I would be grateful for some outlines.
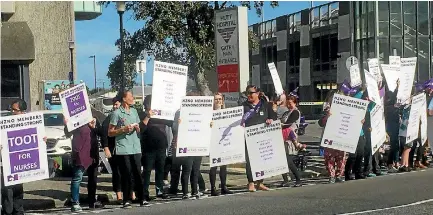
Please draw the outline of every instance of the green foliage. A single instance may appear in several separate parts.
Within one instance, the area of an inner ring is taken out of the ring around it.
[[[261,15],[264,1],[256,1],[252,2],[248,1],[235,2],[227,1],[222,2],[214,1],[189,2],[181,1],[135,1],[131,2],[126,2],[126,9],[132,12],[135,20],[145,22],[144,26],[140,29],[132,34],[126,33],[125,40],[125,73],[129,80],[134,80],[136,75],[134,71],[135,60],[140,56],[143,50],[152,53],[156,60],[160,60],[166,62],[187,65],[189,69],[189,75],[196,83],[198,89],[204,93],[209,95],[211,92],[209,85],[207,76],[215,71],[215,65],[216,59],[214,35],[214,11],[218,10],[233,7],[240,5],[255,9],[258,16]],[[120,65],[120,57],[116,56],[111,64],[107,75],[111,81],[111,85],[115,88],[119,87],[121,77],[119,73]],[[251,48],[254,49],[258,47],[258,37],[249,31],[249,43]],[[272,7],[279,6],[277,1],[269,2]],[[103,5],[108,5],[110,2],[102,2]],[[116,45],[121,44],[118,40]]]

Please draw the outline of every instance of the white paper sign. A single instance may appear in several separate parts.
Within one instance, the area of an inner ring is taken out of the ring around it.
[[[400,56],[389,56],[389,64],[392,65],[400,67],[401,65],[401,60]]]
[[[350,84],[352,88],[360,86],[362,83],[362,81],[360,73],[360,69],[358,64],[354,65],[353,64],[350,68]]]
[[[410,97],[412,92],[413,84],[416,68],[417,59],[418,58],[415,57],[411,58],[401,58],[401,62],[400,83],[397,94],[397,103],[405,104],[409,104]]]
[[[169,120],[173,120],[176,112],[179,108],[181,104],[181,99],[186,93],[188,67],[186,66],[162,62],[158,61],[154,61],[153,83],[152,92],[152,96],[151,107],[155,114],[152,118],[156,118]]]
[[[374,108],[370,111],[371,133],[371,145],[372,153],[373,155],[386,140],[386,128],[384,114],[384,109],[382,105],[380,105],[376,104]]]
[[[369,71],[373,76],[375,78],[376,82],[378,82],[382,81],[382,78],[379,65],[379,60],[376,58],[371,58],[373,59],[368,59],[368,65]]]
[[[188,96],[182,98],[182,102],[180,112],[180,118],[181,122],[178,129],[177,150],[176,155],[177,157],[198,156],[208,156],[209,152],[211,137],[211,125],[213,113],[213,108],[214,96]]]
[[[427,112],[427,104],[426,97],[424,96],[422,104],[420,111],[421,111],[420,115],[421,121],[421,130],[420,128],[421,136],[421,144],[423,144],[427,141],[428,135],[428,129]]]
[[[210,167],[220,166],[225,165],[245,162],[245,142],[244,127],[241,126],[241,122],[243,114],[243,106],[231,108],[218,110],[213,111],[213,121],[212,134],[209,159],[210,159]]]
[[[289,172],[285,151],[280,120],[277,120],[267,126],[265,123],[245,128],[246,141],[252,175],[254,181],[279,175]]]
[[[389,90],[393,92],[396,90],[397,86],[397,80],[400,78],[401,74],[401,70],[400,65],[395,65],[381,64],[381,67],[387,83]]]
[[[44,118],[42,113],[35,112],[25,114],[0,117],[0,124],[1,144],[2,148],[1,152],[3,169],[3,177],[5,186],[7,186],[41,180],[49,178],[49,174],[46,147],[46,143],[42,140],[45,136]]]
[[[268,63],[269,70],[271,74],[272,79],[274,84],[275,90],[278,95],[282,95],[283,93],[283,89],[279,75],[274,63],[272,62],[273,63]]]
[[[423,102],[425,98],[425,93],[421,93],[417,95],[412,97],[412,101],[410,109],[409,118],[407,127],[406,138],[406,143],[409,143],[413,141],[418,138],[419,134],[419,129],[421,113],[421,109],[423,106]]]
[[[369,102],[368,101],[346,96],[337,94],[335,94],[332,101],[331,110],[330,110],[332,115],[328,118],[327,125],[324,130],[324,132],[321,143],[322,147],[334,149],[351,153],[355,153],[359,138],[361,133],[362,125],[362,121],[365,117],[365,113],[366,113]]]
[[[380,105],[381,104],[381,100],[379,92],[378,85],[375,78],[374,77],[371,73],[365,70],[364,69],[364,73],[366,82],[366,86],[368,93],[368,97],[369,97],[371,101],[375,102],[375,103]]]
[[[59,93],[60,101],[61,101],[64,118],[67,120],[67,127],[69,132],[70,132],[92,121],[93,117],[91,111],[91,107],[89,101],[85,84],[81,82],[81,84],[75,86],[71,88],[65,90]]]

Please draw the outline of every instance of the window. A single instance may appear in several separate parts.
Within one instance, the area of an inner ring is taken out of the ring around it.
[[[367,17],[368,23],[367,22],[368,32],[368,37],[374,37],[375,35],[375,16],[375,12],[374,12],[376,1],[368,1],[370,2],[365,2],[363,3],[367,3],[368,9]]]
[[[293,66],[295,65],[294,62],[295,61],[294,58],[295,60],[294,51],[294,44],[295,43],[291,42],[288,47],[289,48],[288,50],[289,66]]]
[[[361,27],[360,10],[360,6],[361,2],[355,2],[355,9],[354,7],[355,13],[355,22],[356,28],[355,37],[356,39],[360,39],[361,37]]]
[[[368,58],[375,58],[376,54],[375,53],[375,42],[374,38],[371,38],[367,40],[368,42]]]
[[[401,7],[401,2],[399,1],[391,1],[390,4],[390,34],[395,36],[399,36],[402,35],[402,26]]]
[[[369,2],[360,2],[361,6],[360,17],[360,28],[361,38],[367,38],[368,27],[367,24],[368,23],[367,16],[367,3]]]
[[[329,10],[329,5],[325,5],[320,8],[320,26],[324,26],[328,25],[329,21],[328,22]]]
[[[319,64],[320,62],[320,34],[312,35],[312,44],[313,60],[313,64]]]
[[[429,38],[427,37],[418,37],[418,59],[417,57],[418,65],[417,64],[418,72],[418,81],[422,81],[423,82],[429,79],[430,75],[429,74],[429,61],[431,57],[430,58],[429,49]]]
[[[301,26],[301,13],[296,13],[294,19],[295,27],[294,31],[299,31],[299,27]]]
[[[276,19],[272,20],[272,35],[270,36],[275,37],[276,27]]]
[[[429,27],[428,22],[428,2],[426,1],[418,1],[417,3],[418,7],[417,18],[417,26],[418,34],[421,35],[426,35],[430,34],[428,32]]]
[[[21,98],[21,77],[20,73],[19,66],[15,64],[4,64],[2,61],[1,70],[1,97],[4,98]]]
[[[404,57],[416,57],[417,53],[417,46],[415,37],[411,36],[405,36],[404,41],[404,51],[403,53]]]
[[[330,20],[331,18],[330,24],[334,24],[338,23],[339,7],[339,3],[337,2],[335,2],[330,5]]]
[[[328,63],[329,61],[329,35],[325,35],[319,38],[321,39],[320,44],[321,42],[320,46],[321,58],[320,62],[323,63]]]
[[[266,31],[266,35],[265,37],[266,39],[271,38],[272,32],[272,25],[271,21],[267,21],[266,24],[266,29],[265,33]]]
[[[390,50],[392,54],[390,55],[396,56],[394,55],[401,56],[402,56],[402,40],[401,38],[397,38],[391,37],[390,40]]]
[[[413,36],[417,34],[416,27],[416,13],[415,2],[409,1],[403,1],[403,7],[404,15],[403,19],[404,21],[404,29],[403,27],[404,33],[405,35],[409,35]]]
[[[379,46],[379,61],[380,61],[387,64],[390,55],[389,50],[389,46],[388,39],[382,39],[382,38],[378,40]]]
[[[272,55],[272,46],[267,46],[266,49],[267,53],[266,56],[267,54],[266,58],[267,58],[266,62],[269,63],[273,62]]]
[[[294,43],[294,47],[295,51],[294,53],[295,59],[295,66],[299,66],[300,62],[300,42],[298,41]]]
[[[288,19],[290,20],[288,21],[289,27],[289,34],[291,34],[295,31],[293,29],[294,27],[294,16],[292,15],[290,15]]]
[[[53,114],[45,114],[43,115],[44,119],[44,125],[47,126],[64,126],[64,119],[63,114],[55,113],[51,113]]]
[[[337,61],[338,49],[338,34],[332,34],[330,40],[330,55],[331,61]]]
[[[319,27],[320,14],[318,13],[320,13],[319,8],[318,9],[317,7],[313,9],[312,14],[312,28]]]
[[[388,12],[389,10],[387,1],[380,1],[378,2],[379,18],[378,16],[379,22],[379,29],[378,36],[388,36],[389,34],[389,14]]]

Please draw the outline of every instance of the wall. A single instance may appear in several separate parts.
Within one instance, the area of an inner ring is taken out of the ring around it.
[[[72,2],[27,2],[15,1],[15,13],[7,22],[25,21],[29,26],[34,36],[35,48],[35,61],[32,62],[29,67],[30,92],[31,102],[31,110],[37,110],[36,103],[39,99],[38,81],[45,80],[51,80],[68,79],[68,73],[70,70],[70,54],[68,40],[74,39],[74,15]],[[76,78],[76,64],[74,60],[74,74]],[[75,52],[74,53],[74,59],[76,59]]]

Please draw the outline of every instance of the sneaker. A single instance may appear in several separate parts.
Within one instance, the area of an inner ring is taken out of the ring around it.
[[[159,198],[164,199],[169,199],[170,198],[167,194],[163,193],[165,194],[160,194],[155,197]]]
[[[366,176],[369,177],[376,177],[376,174],[372,173],[370,173]]]
[[[346,182],[345,181],[345,177],[336,177],[335,182],[340,183]]]
[[[221,194],[224,195],[228,195],[233,194],[233,191],[229,190],[227,187],[223,187],[221,190]]]
[[[356,174],[355,177],[356,180],[363,179],[364,179],[367,177],[363,174]]]
[[[212,188],[211,191],[211,196],[218,196],[221,194],[215,189],[217,188]]]
[[[192,196],[189,194],[185,194],[187,195],[183,195],[182,198],[183,200],[188,199]]]
[[[400,171],[396,168],[394,167],[393,167],[392,167],[388,169],[388,173],[396,173]]]
[[[79,204],[74,204],[73,206],[72,204],[71,211],[72,212],[79,212],[83,211]]]
[[[329,180],[330,185],[331,184],[334,184],[336,181],[337,180],[333,177],[332,176]]]
[[[128,209],[132,208],[132,206],[130,202],[125,202],[124,204],[123,202],[123,207],[124,209]]]
[[[295,182],[294,186],[292,187],[301,187],[302,185],[302,183],[300,182]]]
[[[140,206],[143,207],[148,207],[149,206],[149,202],[145,200],[144,200],[140,202]]]
[[[196,194],[191,194],[189,198],[189,199],[193,200],[200,199],[201,195],[200,196],[200,192]]]

